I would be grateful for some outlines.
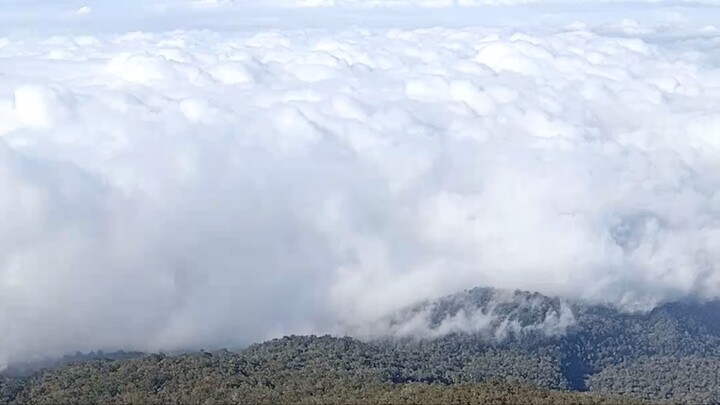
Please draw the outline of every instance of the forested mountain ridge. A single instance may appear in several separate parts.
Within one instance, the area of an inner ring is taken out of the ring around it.
[[[446,357],[455,366],[444,369],[444,376],[452,375],[451,381],[475,381],[497,376],[514,378],[544,387],[627,395],[650,400],[672,399],[720,404],[720,302],[685,301],[665,304],[645,313],[630,313],[605,305],[591,305],[520,291],[509,293],[483,288],[477,288],[416,307],[415,312],[430,309],[428,326],[432,329],[457,316],[457,312],[490,314],[491,322],[485,322],[485,330],[450,333],[431,339],[387,339],[381,343],[406,352],[405,357],[412,358],[414,353],[422,352],[432,356],[432,364],[440,364]]]
[[[370,404],[402,403],[411,404],[427,403],[542,404],[598,404],[641,403],[626,398],[554,391],[517,383],[512,380],[494,379],[479,383],[405,382],[393,381],[394,374],[405,366],[401,359],[374,345],[347,338],[292,336],[256,345],[240,353],[225,351],[188,354],[174,356],[150,355],[141,358],[120,360],[98,359],[67,364],[58,369],[45,371],[33,377],[9,378],[0,379],[0,402],[13,404],[34,403],[47,404],[70,403],[189,403],[296,403],[319,404],[353,403]]]
[[[656,402],[720,404],[720,302],[683,302],[666,304],[646,313],[627,313],[609,306],[589,305],[520,291],[508,292],[486,289],[474,289],[406,309],[390,318],[390,335],[365,341],[344,337],[292,336],[253,345],[237,353],[226,351],[168,356],[160,354],[131,358],[81,360],[27,377],[0,379],[0,403],[53,403],[74,401],[123,403],[262,402],[332,403],[336,402],[383,403],[458,402],[517,403],[540,397],[539,403],[613,403],[635,400]],[[590,391],[572,394],[558,391]]]

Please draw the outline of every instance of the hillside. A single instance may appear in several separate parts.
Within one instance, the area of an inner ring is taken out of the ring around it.
[[[452,402],[457,403],[527,403],[531,398],[537,403],[613,403],[634,401],[720,404],[720,328],[718,303],[683,302],[663,305],[648,313],[626,313],[607,306],[587,305],[519,291],[507,292],[488,289],[475,289],[411,307],[388,320],[395,335],[366,341],[349,338],[293,336],[257,344],[237,353],[226,351],[176,355],[99,354],[29,376],[5,377],[0,381],[0,401],[6,403],[35,403],[90,402],[117,403],[217,402],[388,403]],[[407,334],[410,322],[416,335]]]
[[[393,382],[393,375],[405,366],[401,358],[374,346],[347,338],[293,336],[256,345],[241,353],[233,353],[225,351],[174,356],[152,355],[137,359],[118,360],[100,359],[75,363],[29,378],[6,378],[0,381],[0,398],[3,403],[309,403],[477,403],[500,404],[524,403],[535,404],[598,404],[635,403],[617,398],[547,390],[500,380],[477,383],[444,384],[438,381],[425,383]]]
[[[426,321],[425,332],[431,334],[449,323],[468,329],[467,322],[457,322],[460,312],[465,319],[483,319],[483,329],[449,333],[432,339],[384,339],[380,344],[400,353],[405,362],[399,379],[405,381],[440,381],[452,383],[500,378],[509,378],[543,387],[628,396],[653,401],[668,399],[685,402],[720,403],[720,386],[717,382],[720,368],[720,302],[679,302],[662,305],[647,313],[627,313],[611,307],[570,302],[520,291],[511,293],[477,288],[409,309],[399,319],[411,319],[422,313]],[[403,324],[396,316],[394,323]]]

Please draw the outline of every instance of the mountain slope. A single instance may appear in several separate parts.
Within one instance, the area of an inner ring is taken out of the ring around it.
[[[443,384],[401,383],[391,381],[394,369],[404,367],[401,359],[376,346],[347,338],[293,336],[256,345],[240,353],[227,352],[201,353],[174,356],[152,355],[137,359],[123,360],[93,360],[70,364],[21,381],[23,389],[4,399],[12,403],[304,403],[475,403],[501,404],[527,403],[542,404],[600,404],[635,403],[614,397],[553,391],[497,380],[480,383]]]
[[[520,291],[511,293],[477,288],[414,307],[395,318],[396,330],[402,330],[401,324],[422,314],[426,322],[419,329],[440,332],[447,323],[457,324],[458,313],[463,313],[466,320],[481,319],[481,325],[467,325],[433,339],[387,339],[383,343],[405,352],[404,357],[410,360],[420,353],[431,357],[435,378],[452,382],[477,381],[494,377],[507,377],[545,387],[627,395],[650,400],[671,399],[717,403],[720,399],[720,386],[717,382],[720,359],[720,302],[678,302],[663,305],[647,313],[627,313],[608,306],[582,304]],[[405,371],[423,368],[406,367]]]
[[[647,313],[627,313],[611,307],[578,303],[520,291],[510,292],[487,289],[474,289],[411,307],[385,320],[388,331],[385,337],[364,341],[348,338],[293,336],[253,345],[238,353],[225,351],[172,356],[152,355],[135,358],[137,354],[104,355],[71,363],[30,377],[0,378],[0,402],[31,403],[55,403],[73,401],[129,403],[199,402],[291,402],[326,403],[355,401],[360,403],[461,402],[517,403],[540,397],[539,403],[598,403],[636,400],[720,404],[720,321],[720,303],[681,302],[663,305]],[[557,390],[590,391],[582,394],[561,393]]]

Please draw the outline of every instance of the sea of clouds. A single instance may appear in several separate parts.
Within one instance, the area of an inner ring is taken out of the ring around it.
[[[108,4],[17,2],[4,0],[0,8],[17,10],[17,21],[23,22],[33,6],[55,25],[6,25],[0,38],[0,363],[31,357],[101,349],[166,350],[240,345],[286,333],[342,332],[345,324],[356,328],[419,301],[477,286],[519,289],[613,303],[629,309],[647,309],[660,302],[688,297],[720,298],[720,34],[717,27],[690,16],[718,14],[712,6],[654,8],[654,21],[628,20],[618,8],[601,23],[581,16],[563,24],[528,19],[524,27],[485,24],[456,27],[429,24],[435,10],[414,13],[422,25],[385,12],[382,23],[364,27],[362,19],[343,27],[301,29],[283,26],[284,19],[264,20],[259,28],[246,18],[243,26],[212,29],[213,14],[185,1],[179,26],[202,15],[203,29],[155,29],[109,32],[92,16]],[[141,18],[127,11],[128,27]],[[518,8],[517,16],[533,15]]]

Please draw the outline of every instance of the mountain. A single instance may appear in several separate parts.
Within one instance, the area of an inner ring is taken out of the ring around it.
[[[592,305],[520,291],[510,292],[476,288],[432,302],[427,302],[406,310],[393,318],[394,330],[403,330],[406,323],[414,323],[414,329],[436,337],[431,339],[403,338],[388,338],[379,343],[398,351],[408,361],[419,355],[431,357],[426,366],[404,366],[401,380],[442,381],[453,383],[464,381],[482,381],[491,378],[509,378],[543,387],[629,396],[649,400],[675,399],[685,402],[720,403],[720,302],[689,301],[669,303],[643,313],[629,313],[608,305]],[[479,326],[466,321],[480,319]]]
[[[28,376],[6,376],[0,379],[0,402],[19,403],[96,402],[209,402],[402,403],[447,402],[530,403],[533,398],[541,403],[613,403],[637,401],[720,404],[720,303],[689,301],[664,304],[646,313],[629,313],[610,306],[581,303],[520,291],[511,292],[479,288],[412,306],[382,321],[387,330],[384,336],[364,341],[346,337],[291,336],[254,345],[237,353],[226,351],[169,356],[158,354],[139,357],[82,359]]]
[[[501,379],[494,379],[479,383],[406,382],[392,381],[395,374],[407,366],[401,353],[395,353],[377,345],[348,338],[336,338],[328,336],[291,336],[252,346],[239,353],[224,351],[167,356],[159,354],[124,360],[98,359],[73,363],[29,377],[0,379],[0,401],[8,403],[134,403],[301,403],[316,404],[365,403],[369,404],[388,403],[581,404],[603,404],[636,403],[622,398],[581,393],[553,391]]]

